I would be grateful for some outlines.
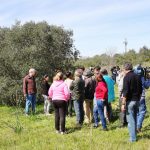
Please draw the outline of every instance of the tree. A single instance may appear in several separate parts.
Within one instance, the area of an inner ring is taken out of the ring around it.
[[[0,28],[0,58],[1,56],[0,63],[0,81],[4,86],[0,90],[0,99],[9,99],[15,92],[19,86],[20,91],[22,83],[21,81],[24,76],[28,71],[31,66],[36,69],[38,73],[38,82],[46,72],[51,77],[55,74],[55,69],[61,69],[63,72],[69,68],[73,68],[73,63],[77,60],[79,53],[75,48],[72,37],[73,37],[73,33],[71,30],[67,30],[60,26],[56,26],[50,25],[46,22],[42,22],[36,23],[32,21],[26,23],[22,25],[18,22],[10,28]],[[6,86],[9,84],[11,86]],[[2,94],[2,92],[5,93],[6,94]]]

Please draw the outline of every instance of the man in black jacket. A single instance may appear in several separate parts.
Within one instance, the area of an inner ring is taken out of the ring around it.
[[[136,129],[136,125],[137,119],[136,118],[138,110],[139,105],[139,101],[142,93],[142,84],[141,80],[138,75],[136,75],[133,71],[133,67],[131,63],[125,63],[124,68],[126,74],[124,78],[123,85],[123,94],[122,107],[122,111],[125,111],[125,109],[127,114],[128,128],[130,136],[130,141],[132,142],[136,141],[136,133],[137,133]]]

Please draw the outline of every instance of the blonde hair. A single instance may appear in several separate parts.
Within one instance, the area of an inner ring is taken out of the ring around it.
[[[53,79],[54,81],[58,81],[63,79],[63,73],[62,72],[58,72],[54,77]]]

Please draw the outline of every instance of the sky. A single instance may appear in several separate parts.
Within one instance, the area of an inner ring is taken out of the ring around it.
[[[126,37],[128,42],[127,49],[134,49],[137,51],[144,46],[150,47],[150,0],[0,0],[0,26],[3,27],[5,26],[10,27],[18,20],[24,23],[31,20],[36,22],[43,21],[47,21],[51,26],[51,24],[60,26],[64,26],[65,29],[73,30],[74,36],[73,35],[74,43],[75,47],[79,50],[82,56],[93,56],[98,54],[107,53],[123,53],[125,48],[123,43]]]

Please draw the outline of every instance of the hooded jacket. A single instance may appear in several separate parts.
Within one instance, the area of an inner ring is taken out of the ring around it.
[[[52,100],[61,100],[68,101],[70,97],[70,93],[67,86],[65,82],[61,80],[62,81],[54,81],[51,86],[48,93],[50,98],[52,98]]]
[[[84,94],[85,90],[84,92],[85,87],[85,83],[83,79],[81,77],[77,77],[72,83],[70,87],[71,93],[72,95],[72,99],[75,100],[83,100],[84,98]]]

